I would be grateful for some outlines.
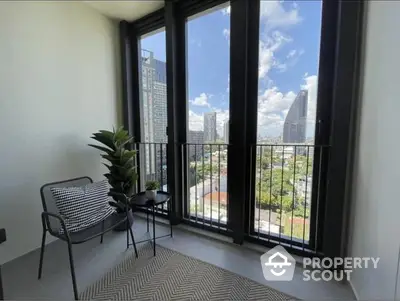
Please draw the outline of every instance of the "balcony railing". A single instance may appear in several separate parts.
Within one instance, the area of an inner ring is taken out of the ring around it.
[[[167,164],[167,143],[136,143],[135,148],[138,153],[137,160],[138,158],[139,184],[138,191],[145,191],[145,185],[147,181],[157,181],[160,185],[160,190],[164,191],[168,191]],[[157,213],[167,214],[167,205],[163,203],[163,207],[157,209]]]
[[[329,154],[329,146],[322,146],[302,144],[257,144],[252,147],[253,160],[255,167],[252,173],[249,226],[247,232],[250,238],[260,241],[266,241],[309,250],[317,245],[318,208],[324,183],[321,179],[323,164]],[[183,173],[185,196],[183,204],[184,219],[191,223],[208,229],[212,228],[222,232],[227,230],[229,202],[227,184],[228,162],[228,144],[192,143],[182,145],[182,153]],[[168,191],[167,166],[167,143],[138,143],[136,146],[139,154],[140,180],[140,190],[144,190],[145,181],[156,180],[161,184],[162,190]],[[158,213],[165,213],[166,207]]]
[[[226,230],[226,226],[228,218],[228,209],[229,203],[227,189],[227,160],[228,144],[204,144],[188,143],[183,146],[183,158],[185,165],[186,185],[186,200],[184,207],[185,218],[190,221],[199,225],[215,228],[222,231]]]
[[[311,212],[318,210],[321,187],[321,172],[322,164],[329,154],[329,147],[312,145],[296,144],[267,145],[260,144],[255,145],[256,163],[254,182],[254,188],[252,218],[253,222],[250,226],[249,232],[256,238],[260,240],[274,241],[280,243],[287,243],[290,247],[295,246],[305,249],[310,247],[310,239],[317,240],[316,227],[311,226],[312,221]],[[312,241],[312,245],[316,246],[316,241]]]

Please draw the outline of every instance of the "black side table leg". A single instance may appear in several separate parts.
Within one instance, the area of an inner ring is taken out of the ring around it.
[[[172,209],[171,200],[169,200],[168,203],[168,211],[169,215],[170,231],[170,237],[173,237],[172,222]]]
[[[153,220],[153,251],[155,257],[156,255],[156,243],[155,226],[155,205],[152,206]]]
[[[149,232],[149,209],[147,206],[146,210],[147,222],[147,232]]]

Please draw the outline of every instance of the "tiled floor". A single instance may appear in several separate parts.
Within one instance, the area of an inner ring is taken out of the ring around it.
[[[301,267],[296,268],[294,280],[290,282],[267,282],[263,276],[260,263],[260,253],[243,246],[238,246],[229,242],[221,241],[188,231],[186,227],[179,226],[174,228],[174,238],[161,238],[157,243],[163,246],[221,267],[254,280],[301,299],[314,300],[331,299],[352,300],[354,297],[348,285],[332,282],[303,282],[302,277]],[[43,275],[41,280],[37,280],[37,269],[39,257],[39,249],[4,265],[3,270],[3,276],[5,299],[47,299],[68,300],[73,299],[72,287],[66,246],[65,242],[56,241],[46,247],[44,262]],[[94,282],[124,258],[132,254],[134,249],[126,250],[126,237],[124,233],[115,233],[111,232],[105,236],[104,243],[100,245],[100,239],[96,239],[81,245],[74,245],[75,264],[79,290],[83,290],[87,286]],[[134,226],[135,238],[138,242],[142,238],[147,236],[145,221],[137,218]],[[156,225],[157,235],[167,234],[169,228],[161,224]]]

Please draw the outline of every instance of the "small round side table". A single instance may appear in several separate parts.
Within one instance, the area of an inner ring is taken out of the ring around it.
[[[149,239],[136,242],[136,244],[149,241],[153,241],[153,248],[154,256],[156,256],[156,239],[157,239],[169,236],[172,237],[173,235],[171,220],[171,196],[169,193],[162,191],[157,191],[157,195],[155,200],[150,200],[145,196],[145,192],[141,192],[137,194],[132,198],[131,203],[131,207],[133,208],[137,207],[146,208],[147,220],[147,232],[149,232],[149,210],[150,208],[152,213],[153,227],[153,237],[149,238]],[[170,226],[170,234],[156,237],[155,230],[155,212],[157,207],[164,204],[168,202],[168,215]]]

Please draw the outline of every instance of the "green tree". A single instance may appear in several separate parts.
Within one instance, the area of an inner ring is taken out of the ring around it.
[[[271,170],[265,170],[262,172],[261,187],[261,192],[260,189],[260,184],[258,181],[256,188],[256,202],[262,206],[260,207],[265,209],[269,208],[275,211],[279,211],[282,205],[282,211],[286,212],[290,211],[297,206],[298,200],[295,194],[293,197],[294,187],[291,178],[291,172],[287,170],[283,169],[273,169]]]
[[[295,170],[296,178],[297,180],[299,177],[310,176],[312,175],[313,167],[313,158],[309,156],[308,161],[306,156],[301,155],[297,155],[296,158],[292,157],[293,158],[288,159],[288,169],[292,171],[293,173]],[[295,162],[296,164],[296,169],[295,166]]]
[[[271,156],[271,151],[272,151],[271,147],[261,147],[263,148],[258,150],[257,159],[257,163],[258,165],[263,171],[271,168],[271,162],[272,164],[272,165],[281,162],[281,160],[279,156],[278,156],[274,153],[273,152]]]

